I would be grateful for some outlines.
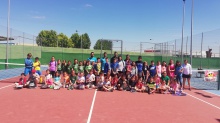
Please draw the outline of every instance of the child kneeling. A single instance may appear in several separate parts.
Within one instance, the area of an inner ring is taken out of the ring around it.
[[[93,88],[94,90],[95,86],[94,87],[95,79],[95,74],[94,76],[93,71],[92,69],[86,77],[86,81],[85,85],[86,89]]]

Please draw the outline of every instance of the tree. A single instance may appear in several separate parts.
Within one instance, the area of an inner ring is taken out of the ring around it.
[[[70,37],[70,41],[71,41],[73,45],[74,43],[74,48],[81,48],[81,40],[79,35],[77,34],[79,33],[75,33],[71,35],[73,36]]]
[[[82,45],[83,43],[82,47],[85,49],[90,49],[91,43],[90,39],[87,33],[86,33],[82,35],[82,40],[83,38],[82,43],[83,41]]]
[[[63,47],[68,48],[73,47],[73,42],[72,44],[71,40],[69,40],[67,36],[65,34],[61,33],[58,35],[57,34],[58,43],[58,47]]]
[[[82,40],[82,48],[85,49],[89,49],[91,45],[91,42],[89,37],[87,33],[86,33],[82,35],[80,35],[77,33],[76,33],[72,34],[72,36],[70,37],[70,41],[74,44],[74,48],[81,48],[81,41]],[[81,38],[81,36],[82,36],[82,39]]]
[[[38,46],[52,47],[56,47],[57,45],[57,40],[58,42],[57,36],[57,32],[53,30],[42,30],[38,35],[36,38],[36,42]]]
[[[107,40],[97,40],[97,42],[96,42],[94,47],[92,48],[99,50],[101,49],[101,41],[102,43],[102,49],[105,50],[111,50],[112,42]]]

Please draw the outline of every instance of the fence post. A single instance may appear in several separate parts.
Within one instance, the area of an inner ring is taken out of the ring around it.
[[[218,86],[217,90],[220,90],[220,70],[218,70]]]

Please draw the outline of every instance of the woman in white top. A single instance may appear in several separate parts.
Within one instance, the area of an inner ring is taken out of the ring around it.
[[[191,90],[190,85],[190,81],[192,73],[192,68],[190,64],[189,64],[187,60],[184,60],[183,69],[183,73],[182,78],[183,76],[183,90],[185,87],[185,83],[187,78],[189,89],[190,90]]]

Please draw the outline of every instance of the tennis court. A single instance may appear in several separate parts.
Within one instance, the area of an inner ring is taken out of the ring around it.
[[[39,88],[33,89],[27,89],[15,90],[13,82],[18,80],[18,77],[14,76],[8,76],[8,78],[1,76],[0,87],[0,98],[1,102],[0,109],[1,123],[11,123],[26,122],[39,123],[37,122],[46,123],[50,122],[57,123],[63,122],[70,123],[74,122],[79,123],[90,123],[105,122],[124,123],[141,122],[145,123],[147,122],[151,123],[162,122],[176,122],[183,123],[187,122],[192,123],[220,123],[220,97],[219,95],[206,92],[200,89],[192,89],[192,91],[184,90],[185,96],[177,96],[169,94],[153,94],[149,95],[146,93],[140,93],[136,92],[134,93],[121,91],[107,92],[96,91],[92,89],[86,90],[68,90],[64,89],[56,90],[49,89],[43,90]]]

